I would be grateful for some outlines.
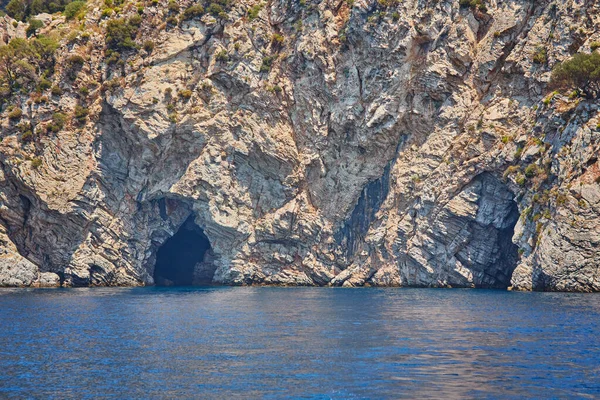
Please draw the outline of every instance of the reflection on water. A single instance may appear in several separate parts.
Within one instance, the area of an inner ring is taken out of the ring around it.
[[[210,288],[69,289],[51,290],[0,290],[0,398],[192,398],[267,397],[349,398],[580,397],[600,397],[600,295],[532,293],[472,290],[277,288]]]

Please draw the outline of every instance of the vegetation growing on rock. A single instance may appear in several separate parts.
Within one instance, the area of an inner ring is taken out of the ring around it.
[[[473,10],[478,10],[483,12],[487,11],[487,8],[483,0],[460,0],[459,3],[461,7],[475,9]]]
[[[184,12],[182,16],[183,21],[184,20],[189,20],[197,18],[199,18],[203,15],[205,11],[203,6],[199,4],[195,4],[187,8]]]
[[[86,4],[86,2],[84,1],[76,0],[66,5],[63,13],[67,19],[71,19],[74,18],[78,15],[83,11]]]
[[[106,29],[106,43],[109,49],[115,50],[119,51],[137,49],[138,45],[134,41],[137,31],[141,23],[141,18],[137,15],[130,18],[122,18],[110,20],[108,21]]]
[[[35,35],[38,29],[44,26],[43,22],[37,19],[31,18],[29,21],[29,25],[26,31],[27,36],[30,36]]]
[[[63,11],[67,9],[71,3],[71,0],[12,0],[5,6],[5,12],[16,20],[20,21],[24,21],[30,17],[43,13],[54,13]],[[68,13],[73,16],[82,8],[85,2],[81,1],[76,1],[76,3],[82,3],[70,7]]]
[[[589,98],[596,98],[600,93],[600,53],[594,51],[590,54],[584,53],[578,53],[554,67],[551,77],[551,86],[563,89],[579,89]]]
[[[59,45],[54,39],[46,36],[41,36],[31,40],[19,38],[12,39],[8,45],[0,46],[0,102],[6,101],[15,91],[20,90],[32,91],[36,88],[38,83],[42,76],[51,76],[54,71],[54,54]]]

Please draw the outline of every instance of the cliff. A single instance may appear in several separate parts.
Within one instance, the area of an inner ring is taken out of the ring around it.
[[[88,1],[79,17],[67,19],[59,14],[36,17],[44,24],[35,34],[54,37],[58,44],[50,74],[40,66],[29,81],[4,94],[0,149],[0,286],[153,285],[158,251],[186,224],[206,237],[210,247],[193,275],[215,283],[359,286],[510,287],[522,290],[600,291],[600,186],[598,101],[566,92],[551,93],[548,84],[553,66],[578,52],[590,52],[595,40],[600,40],[598,4],[590,1],[557,1],[489,0],[469,3],[446,0],[305,0],[239,1],[201,2],[156,0],[118,5]],[[5,42],[24,36],[28,25],[5,16],[0,25]],[[38,56],[31,65],[51,59]]]

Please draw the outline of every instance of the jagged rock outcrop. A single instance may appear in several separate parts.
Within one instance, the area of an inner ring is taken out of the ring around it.
[[[34,101],[35,94],[14,93],[11,102],[24,111],[21,120],[35,124],[33,140],[24,141],[13,119],[3,118],[0,148],[0,236],[1,241],[0,286],[59,285],[152,285],[157,251],[191,215],[212,245],[201,271],[214,271],[213,283],[365,286],[508,287],[525,290],[600,291],[598,240],[600,212],[597,102],[548,93],[547,85],[552,65],[577,51],[587,51],[600,36],[593,28],[598,22],[598,3],[570,1],[486,1],[486,10],[459,6],[459,1],[292,0],[234,1],[224,17],[209,15],[165,25],[166,3],[161,0],[140,10],[125,2],[121,17],[144,13],[135,41],[153,40],[154,50],[121,53],[119,62],[108,61],[105,40],[105,19],[98,3],[90,2],[82,33],[62,40],[52,84],[61,87],[62,95],[48,95],[47,101]],[[55,112],[72,115],[78,104],[90,111],[84,122],[70,121],[58,132],[45,130]],[[86,59],[74,76],[67,74],[64,60],[77,53]],[[77,28],[72,23],[48,21],[42,32]],[[546,60],[533,60],[542,47]],[[21,28],[3,35],[24,35]],[[192,3],[180,0],[182,12]]]

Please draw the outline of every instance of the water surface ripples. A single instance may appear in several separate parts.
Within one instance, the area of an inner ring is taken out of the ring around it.
[[[110,288],[45,290],[0,289],[0,398],[48,398],[52,399],[145,398],[448,398],[599,397],[600,393],[600,294],[526,293],[481,290],[389,289],[369,289],[211,287],[203,288]]]

